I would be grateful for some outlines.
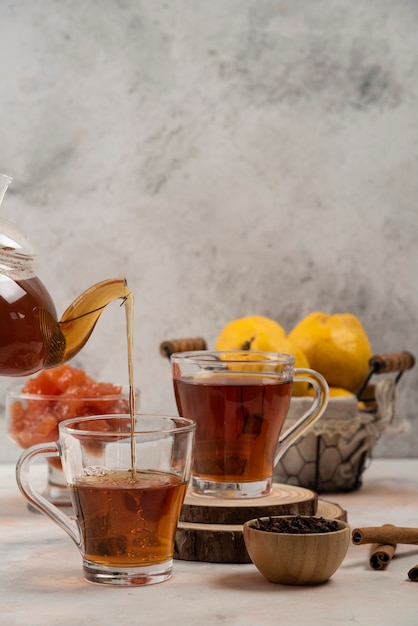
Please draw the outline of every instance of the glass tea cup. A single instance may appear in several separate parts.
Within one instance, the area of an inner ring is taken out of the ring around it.
[[[5,407],[7,428],[10,439],[20,447],[25,449],[35,444],[56,441],[58,437],[58,427],[60,422],[76,417],[112,414],[125,414],[130,412],[129,389],[127,385],[121,386],[100,383],[94,386],[95,394],[90,390],[85,391],[77,389],[75,393],[48,394],[35,392],[31,393],[24,391],[24,385],[13,385],[7,389]],[[47,470],[46,483],[43,495],[55,505],[63,507],[70,507],[71,503],[66,481],[62,468],[60,458],[47,458]],[[135,398],[135,406],[138,412],[140,395],[139,390],[134,390]]]
[[[173,384],[179,414],[196,422],[194,466],[192,472],[191,489],[196,494],[233,498],[254,498],[268,495],[272,490],[274,468],[283,454],[301,436],[306,433],[323,414],[328,403],[328,385],[320,374],[310,369],[295,369],[293,355],[252,351],[195,351],[171,354]],[[297,381],[311,384],[314,393],[311,405],[295,424],[282,433],[292,394],[292,384]]]
[[[114,414],[70,419],[59,423],[59,441],[31,446],[21,454],[16,467],[17,482],[22,493],[31,505],[57,523],[72,539],[82,555],[84,576],[88,581],[113,585],[143,585],[161,582],[171,577],[176,528],[191,473],[195,424],[186,418],[138,414],[131,429],[131,416]],[[62,464],[72,502],[74,513],[71,518],[42,495],[31,485],[30,470],[32,462],[40,458],[60,459]]]

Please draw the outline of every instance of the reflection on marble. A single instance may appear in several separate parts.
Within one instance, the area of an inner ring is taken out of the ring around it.
[[[81,576],[81,558],[71,540],[50,520],[43,515],[30,513],[15,483],[13,466],[4,464],[0,468],[0,548],[1,552],[0,623],[14,626],[72,624],[88,626],[96,622],[103,625],[143,623],[152,626],[166,626],[175,617],[175,622],[187,626],[222,623],[234,626],[275,625],[283,620],[296,626],[334,624],[345,626],[352,624],[388,626],[411,626],[416,623],[416,584],[408,581],[407,573],[418,561],[417,546],[399,546],[392,561],[385,571],[372,571],[368,565],[369,546],[350,546],[343,564],[327,584],[311,587],[294,587],[277,585],[267,582],[252,565],[229,565],[175,561],[173,577],[168,582],[144,588],[125,588],[111,589],[85,582]],[[364,486],[356,492],[345,494],[334,494],[328,498],[345,508],[351,528],[389,523],[416,528],[418,516],[418,460],[375,460],[368,471]],[[43,467],[34,467],[33,481],[40,487],[44,478]]]
[[[417,9],[413,1],[372,0],[368,3],[276,0],[137,2],[133,0],[78,4],[48,0],[30,3],[20,0],[2,5],[0,22],[1,78],[0,170],[15,177],[0,212],[23,228],[40,251],[36,270],[50,290],[60,313],[84,289],[105,277],[126,276],[136,298],[135,331],[136,380],[142,391],[142,410],[164,412],[175,410],[168,363],[159,356],[159,343],[166,338],[203,335],[211,346],[224,323],[235,317],[255,313],[274,317],[288,330],[310,310],[349,311],[359,316],[370,336],[375,353],[408,349],[417,354],[418,293],[414,286],[418,267],[417,175]],[[124,316],[116,304],[103,315],[92,338],[75,362],[100,379],[127,382]],[[382,438],[377,455],[412,456],[418,454],[417,374],[414,370],[399,383],[399,414],[410,422],[411,433]],[[0,395],[10,381],[0,380]]]

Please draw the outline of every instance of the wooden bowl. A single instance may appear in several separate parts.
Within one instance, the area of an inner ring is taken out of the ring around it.
[[[246,522],[243,527],[244,539],[249,556],[262,575],[271,582],[290,585],[310,585],[324,583],[332,576],[342,563],[347,552],[350,540],[350,528],[347,522],[334,520],[339,530],[326,532],[310,532],[306,534],[297,534],[290,532],[271,532],[257,528],[259,521],[255,519]],[[278,516],[270,518],[258,518],[263,522],[273,519],[289,519],[301,516]]]

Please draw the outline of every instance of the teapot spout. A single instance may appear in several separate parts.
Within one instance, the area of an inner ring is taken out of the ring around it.
[[[91,335],[97,322],[105,307],[111,302],[118,299],[133,301],[133,296],[124,278],[106,280],[94,285],[81,294],[66,310],[58,323],[56,323],[52,332],[47,340],[48,346],[46,353],[45,367],[49,368],[67,362],[81,350]],[[50,319],[45,328],[50,327]]]

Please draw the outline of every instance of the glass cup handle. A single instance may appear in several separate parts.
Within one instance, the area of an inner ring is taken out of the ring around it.
[[[324,413],[328,403],[329,391],[328,385],[324,377],[314,370],[302,368],[299,368],[294,370],[294,382],[308,382],[313,386],[314,392],[314,397],[312,403],[306,412],[290,427],[282,434],[280,435],[274,461],[274,465],[276,465],[285,452],[298,440],[301,435],[311,428],[314,424]]]
[[[30,468],[36,457],[48,458],[60,456],[58,443],[54,442],[46,444],[38,444],[30,447],[23,452],[17,461],[16,470],[16,480],[19,488],[24,497],[29,501],[32,506],[49,517],[67,533],[81,551],[82,549],[81,538],[77,528],[71,521],[70,517],[65,514],[57,507],[51,503],[37,491],[32,486],[30,480]]]

